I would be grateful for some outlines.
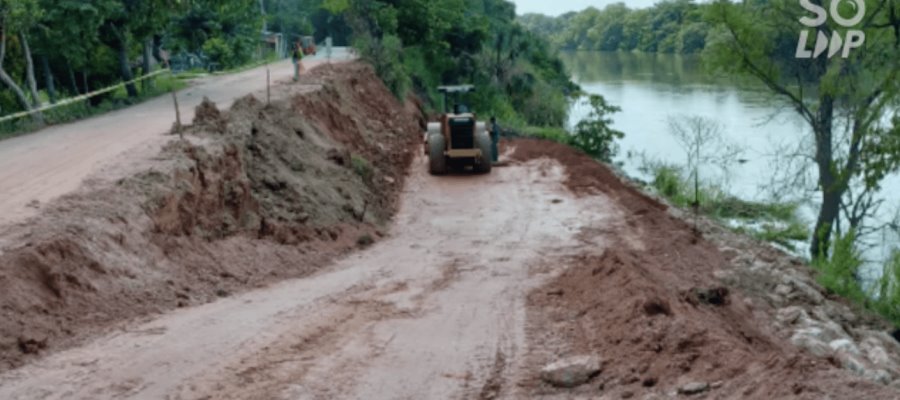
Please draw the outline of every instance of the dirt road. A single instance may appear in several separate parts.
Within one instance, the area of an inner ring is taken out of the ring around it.
[[[169,96],[162,96],[141,104],[78,122],[50,127],[36,133],[0,141],[0,211],[0,226],[18,222],[36,214],[41,204],[74,190],[93,172],[109,165],[122,166],[122,152],[141,147],[146,148],[146,154],[156,154],[168,138],[163,134],[169,131],[175,119],[172,101]],[[260,67],[240,73],[203,79],[191,87],[178,93],[183,122],[193,119],[194,108],[206,97],[226,107],[238,97],[265,90],[266,67]],[[273,83],[289,80],[292,75],[292,68],[288,60],[269,65]],[[322,56],[304,59],[305,68],[312,68],[326,61]],[[348,60],[349,56],[345,49],[336,49],[333,59],[337,61]]]
[[[192,309],[180,310],[98,340],[86,346],[57,354],[0,377],[0,399],[172,398],[177,399],[219,398],[417,398],[470,398],[500,392],[515,399],[515,387],[504,388],[503,383],[522,371],[521,356],[525,351],[525,296],[529,289],[547,277],[546,263],[585,247],[583,240],[575,237],[585,226],[616,224],[617,211],[605,197],[574,198],[562,185],[564,170],[557,162],[544,159],[497,169],[489,176],[428,177],[421,159],[416,162],[402,200],[401,209],[389,238],[368,250],[350,256],[323,273]],[[602,239],[597,238],[597,251],[602,251]]]

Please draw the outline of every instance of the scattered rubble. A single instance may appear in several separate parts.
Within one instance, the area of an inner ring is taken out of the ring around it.
[[[577,387],[586,383],[601,371],[601,363],[599,358],[595,356],[576,356],[554,362],[545,366],[541,371],[541,378],[548,383],[554,386],[569,388]]]
[[[678,390],[679,394],[690,396],[702,393],[707,391],[711,388],[708,383],[698,382],[692,382],[680,387]]]

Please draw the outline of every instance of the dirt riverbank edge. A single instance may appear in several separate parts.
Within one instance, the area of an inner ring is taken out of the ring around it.
[[[610,168],[569,147],[545,141],[522,139],[509,143],[515,147],[512,159],[522,161],[543,157],[555,158],[568,169],[567,187],[577,194],[609,196],[624,210],[626,231],[606,232],[619,240],[604,250],[590,250],[563,262],[560,274],[528,297],[528,330],[531,364],[540,366],[571,356],[593,356],[601,359],[601,372],[588,383],[575,389],[559,389],[540,380],[537,369],[528,385],[536,396],[577,396],[609,398],[668,398],[691,394],[700,398],[742,398],[759,399],[792,398],[880,399],[899,398],[900,346],[889,334],[891,328],[886,322],[831,295],[816,283],[813,268],[769,245],[735,233],[703,217],[694,225],[694,216],[672,207],[619,178]]]

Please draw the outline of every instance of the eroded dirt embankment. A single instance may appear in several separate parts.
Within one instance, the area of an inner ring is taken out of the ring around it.
[[[399,104],[367,66],[352,64],[319,68],[304,77],[298,87],[305,93],[268,105],[250,96],[237,101],[229,112],[219,112],[211,102],[199,106],[194,125],[185,130],[185,141],[173,140],[144,173],[114,182],[95,181],[87,188],[52,203],[25,228],[4,234],[7,245],[0,252],[0,371],[19,366],[29,357],[76,343],[81,338],[109,328],[115,322],[205,302],[285,278],[308,274],[349,250],[378,239],[397,206],[398,197],[420,130],[415,106]]]
[[[691,217],[671,208],[628,185],[603,165],[570,148],[545,141],[518,140],[513,159],[524,160],[546,157],[558,160],[567,170],[566,186],[579,196],[608,195],[623,211],[625,223],[613,229],[599,225],[592,229],[606,233],[613,244],[597,252],[586,248],[582,255],[565,260],[561,274],[528,296],[528,338],[532,351],[528,356],[534,365],[542,365],[570,356],[586,355],[599,357],[603,366],[598,376],[573,391],[554,388],[541,381],[535,369],[530,383],[525,383],[534,396],[600,398],[673,398],[688,393],[705,398],[777,399],[798,398],[883,399],[900,398],[895,380],[900,378],[900,345],[888,335],[889,327],[879,319],[828,295],[814,280],[812,269],[770,246],[730,232],[702,217],[695,228]],[[581,235],[595,234],[588,229]]]

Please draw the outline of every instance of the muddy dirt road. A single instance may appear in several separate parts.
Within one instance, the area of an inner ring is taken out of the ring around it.
[[[172,101],[169,96],[162,96],[141,104],[78,122],[51,127],[35,133],[0,141],[0,211],[0,226],[18,222],[37,214],[40,205],[76,189],[93,172],[108,165],[120,166],[122,153],[137,148],[145,148],[147,154],[154,155],[169,138],[164,135],[171,127],[175,119]],[[265,90],[266,67],[259,67],[240,73],[203,79],[192,87],[178,93],[183,122],[193,119],[194,108],[201,102],[204,96],[225,107],[230,106],[233,100],[246,94]],[[272,84],[289,80],[292,75],[290,60],[270,64]],[[312,57],[303,60],[307,70],[328,61],[321,57]],[[345,61],[351,58],[345,49],[336,49],[333,61]]]
[[[229,398],[305,399],[438,398],[517,397],[515,383],[523,372],[522,357],[526,350],[524,301],[527,291],[550,276],[549,262],[593,246],[600,253],[606,241],[601,235],[589,240],[578,233],[590,225],[614,226],[620,219],[620,211],[603,196],[577,198],[563,187],[565,169],[555,161],[541,159],[495,169],[492,175],[433,177],[426,174],[422,156],[413,165],[397,217],[387,238],[367,250],[353,254],[319,274],[191,309],[179,310],[97,340],[80,348],[64,351],[0,377],[0,399],[168,398],[172,399]]]

